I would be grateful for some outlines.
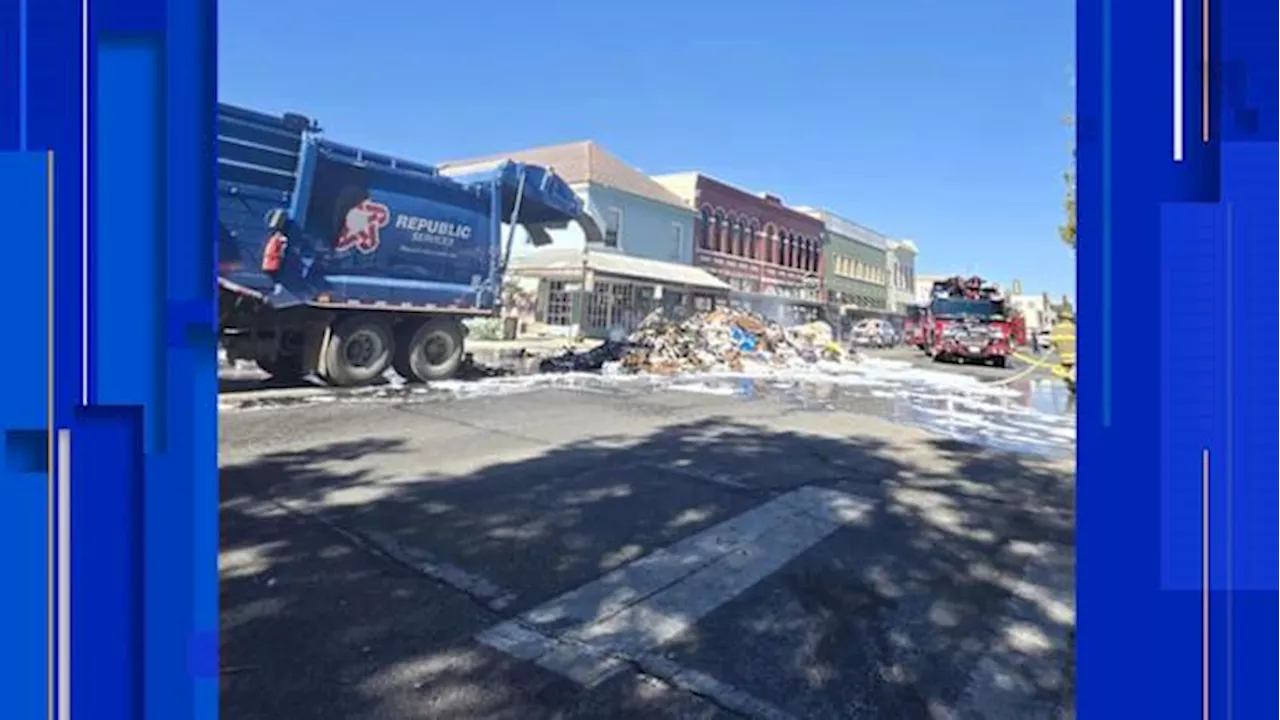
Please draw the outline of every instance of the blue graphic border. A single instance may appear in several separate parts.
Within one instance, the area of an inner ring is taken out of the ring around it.
[[[216,399],[213,116],[215,101],[215,2],[159,0],[0,0],[0,178],[6,215],[14,218],[9,281],[14,330],[33,351],[15,357],[7,352],[0,509],[3,538],[15,556],[14,589],[1,595],[10,626],[5,645],[6,718],[47,718],[65,701],[76,715],[109,718],[216,718],[218,685]],[[70,634],[50,604],[66,596]],[[69,553],[68,574],[51,573],[51,563]],[[44,679],[70,677],[69,696]]]
[[[1079,403],[1077,710],[1081,717],[1203,717],[1264,717],[1276,716],[1277,630],[1277,491],[1274,447],[1277,376],[1274,350],[1255,336],[1278,327],[1274,286],[1277,136],[1275,6],[1256,0],[1182,1],[1183,158],[1174,162],[1174,3],[1084,0],[1078,5]]]
[[[1172,162],[1171,4],[1086,0],[1078,8],[1080,427],[1078,706],[1084,717],[1175,717],[1201,712],[1205,557],[1188,537],[1204,539],[1200,449],[1209,452],[1209,653],[1212,716],[1273,717],[1276,651],[1276,488],[1270,408],[1276,381],[1273,353],[1261,353],[1247,328],[1278,328],[1273,287],[1276,131],[1274,6],[1258,1],[1214,0],[1210,3],[1210,141],[1200,142],[1199,5],[1186,2],[1186,157]],[[98,244],[99,159],[91,156],[88,198],[82,191],[82,3],[65,0],[0,0],[0,176],[8,208],[46,208],[52,166],[53,266],[49,267],[48,223],[34,214],[17,222],[10,295],[32,310],[44,304],[52,286],[55,320],[16,325],[35,342],[52,340],[53,357],[7,358],[8,371],[31,381],[5,398],[2,508],[9,547],[30,551],[17,568],[34,578],[48,558],[48,491],[54,428],[69,429],[72,440],[73,600],[75,628],[115,627],[72,637],[72,706],[100,718],[109,706],[125,717],[215,717],[217,694],[215,367],[212,262],[213,2],[95,1],[88,36],[90,129],[114,133],[113,119],[95,116],[101,54],[128,42],[151,48],[134,71],[156,74],[152,103],[164,141],[109,137],[121,152],[156,163],[115,164],[114,184],[155,189],[132,197],[154,214],[155,232],[123,248]],[[93,280],[151,292],[133,311],[150,322],[143,334],[159,380],[142,384],[138,368],[94,349],[112,347],[116,306],[85,305],[84,276]],[[45,651],[48,585],[3,596],[14,642],[6,645],[5,668],[30,674]],[[51,697],[34,684],[8,702],[12,717],[45,717]],[[1217,353],[1182,352],[1176,332],[1202,327]],[[152,252],[154,264],[123,262],[115,253]],[[82,219],[89,224],[87,265],[83,260]],[[48,403],[48,370],[57,379]],[[108,680],[91,677],[115,667]]]

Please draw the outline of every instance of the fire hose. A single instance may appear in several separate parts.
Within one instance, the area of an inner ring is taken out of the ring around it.
[[[1032,357],[1016,352],[1011,355],[1029,366],[1010,377],[988,383],[994,385],[1004,385],[1022,378],[1041,368],[1047,368],[1052,375],[1066,382],[1074,394],[1075,388],[1075,376],[1074,369],[1076,361],[1076,327],[1073,319],[1067,318],[1058,323],[1053,329],[1050,336],[1051,344],[1044,359]],[[1058,361],[1053,363],[1046,360],[1058,355]]]
[[[1046,360],[1027,356],[1021,353],[1013,352],[1012,356],[1029,366],[1008,377],[984,383],[990,385],[999,386],[1014,382],[1027,376],[1040,368],[1048,368],[1051,372],[1062,365],[1048,362]],[[1057,352],[1055,348],[1050,348],[1045,358],[1053,357]]]

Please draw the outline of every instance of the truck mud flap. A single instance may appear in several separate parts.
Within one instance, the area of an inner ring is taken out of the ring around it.
[[[313,322],[309,324],[305,333],[302,357],[303,370],[307,373],[314,373],[323,376],[328,372],[324,362],[325,353],[331,336],[331,326],[332,316],[327,316],[324,321]]]

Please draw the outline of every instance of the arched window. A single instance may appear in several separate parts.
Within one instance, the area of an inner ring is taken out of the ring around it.
[[[701,225],[700,223],[698,242],[699,247],[705,249],[711,249],[714,230],[714,223],[712,211],[709,207],[704,206],[701,210],[700,215]]]
[[[714,215],[715,221],[715,232],[713,236],[712,249],[717,252],[724,252],[727,242],[728,226],[725,215],[723,211],[717,210]]]

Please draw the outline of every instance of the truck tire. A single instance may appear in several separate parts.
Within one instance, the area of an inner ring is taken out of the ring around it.
[[[395,370],[408,381],[428,382],[448,379],[456,374],[461,365],[464,353],[464,334],[462,324],[450,319],[433,319],[420,324],[406,327],[398,339],[394,362]]]
[[[301,358],[295,355],[277,355],[276,359],[258,358],[255,363],[274,380],[282,382],[292,382],[302,379],[305,375]]]
[[[368,384],[376,381],[382,377],[390,365],[394,352],[394,337],[387,322],[382,318],[354,315],[336,321],[330,329],[330,338],[324,350],[324,379],[330,384],[341,387],[350,387]]]
[[[992,359],[992,364],[997,368],[1003,369],[1007,367],[1007,357],[1003,356],[997,356]]]

